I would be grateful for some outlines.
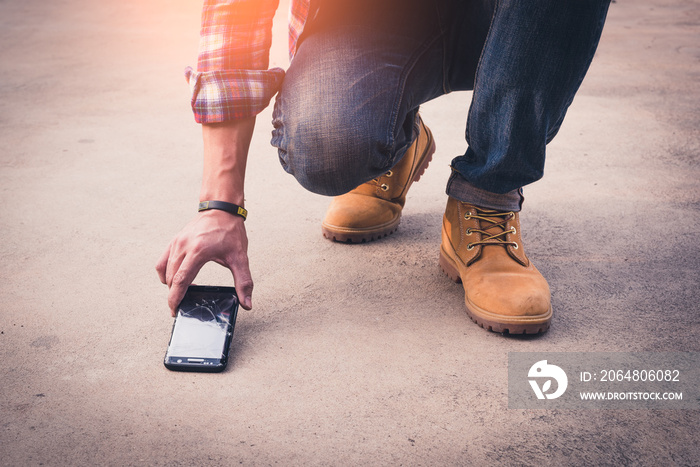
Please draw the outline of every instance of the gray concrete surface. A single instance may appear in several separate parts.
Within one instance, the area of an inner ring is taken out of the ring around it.
[[[320,237],[320,222],[329,199],[308,194],[281,170],[269,142],[270,110],[260,117],[252,148],[247,191],[251,265],[256,283],[253,311],[239,314],[229,369],[220,375],[176,374],[161,366],[172,323],[153,265],[172,236],[195,213],[200,177],[200,133],[191,116],[182,69],[196,57],[200,2],[55,0],[0,1],[0,397],[0,465],[521,465],[699,465],[699,412],[634,410],[516,410],[507,408],[507,354],[514,351],[699,351],[700,173],[700,3],[696,0],[620,0],[612,6],[597,57],[549,153],[545,179],[527,188],[523,224],[527,251],[551,283],[555,313],[551,331],[538,338],[511,338],[483,331],[466,317],[461,288],[442,275],[436,263],[449,160],[464,150],[463,133],[469,93],[454,94],[425,105],[422,115],[437,137],[438,153],[426,175],[411,191],[400,231],[383,241],[360,246],[333,244]],[[219,266],[209,266],[200,274],[199,283],[231,284],[230,275]],[[273,64],[286,66],[284,24],[277,24]]]

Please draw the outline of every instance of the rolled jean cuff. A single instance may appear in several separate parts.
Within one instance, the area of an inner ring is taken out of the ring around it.
[[[476,187],[468,182],[457,172],[453,171],[448,181],[446,191],[447,195],[452,197],[462,202],[472,204],[478,207],[493,209],[500,211],[507,211],[520,212],[524,198],[523,193],[521,188],[502,194],[495,193],[486,191]]]

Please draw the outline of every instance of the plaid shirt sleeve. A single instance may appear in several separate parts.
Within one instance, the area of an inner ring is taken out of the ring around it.
[[[291,61],[295,53],[298,40],[303,30],[308,18],[311,13],[311,0],[292,0],[289,13],[289,56]]]
[[[281,68],[268,69],[272,22],[279,0],[205,0],[203,8],[197,71],[187,68],[185,73],[191,90],[191,103],[197,123],[214,123],[255,116],[265,108],[279,89],[285,73]]]

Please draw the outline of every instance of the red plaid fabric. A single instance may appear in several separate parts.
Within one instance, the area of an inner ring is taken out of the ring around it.
[[[191,102],[196,122],[201,123],[214,123],[255,116],[269,105],[270,99],[277,93],[284,77],[284,71],[280,68],[268,69],[272,32],[272,21],[280,0],[205,0],[202,15],[197,72],[188,66],[185,72],[191,91]],[[303,30],[309,12],[310,0],[292,0],[289,16],[289,44],[290,58],[295,54],[297,41]]]

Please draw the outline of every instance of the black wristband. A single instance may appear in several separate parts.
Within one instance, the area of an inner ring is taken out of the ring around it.
[[[199,203],[198,212],[204,211],[212,209],[221,210],[237,216],[241,217],[246,221],[248,211],[244,208],[235,204],[221,201],[203,201]]]

